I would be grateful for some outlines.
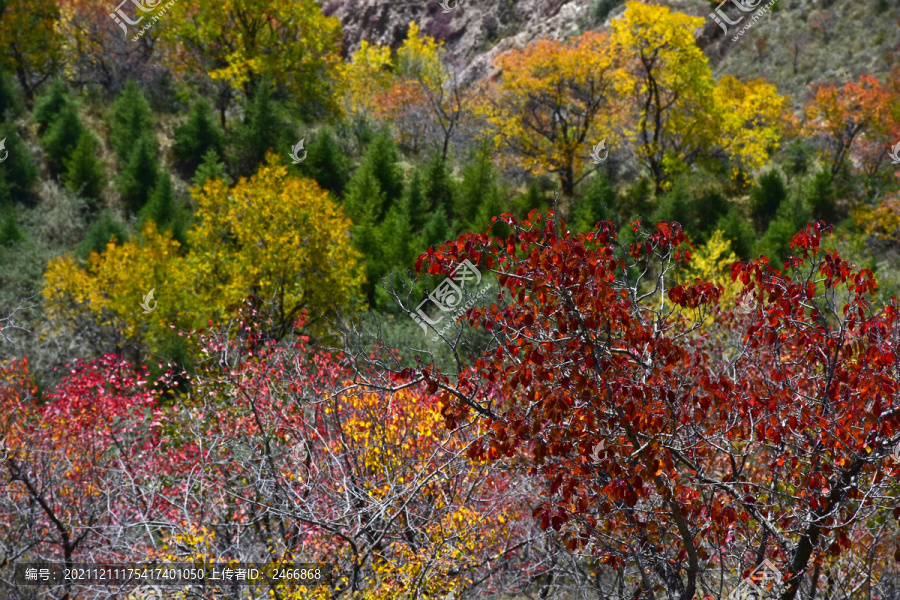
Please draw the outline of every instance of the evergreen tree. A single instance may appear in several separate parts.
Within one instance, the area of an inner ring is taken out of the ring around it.
[[[121,173],[118,180],[119,188],[122,198],[131,213],[137,213],[147,202],[150,192],[156,184],[159,177],[159,162],[156,154],[155,143],[150,139],[150,135],[143,135],[138,138],[128,158],[125,168]]]
[[[455,190],[448,170],[439,153],[435,153],[427,164],[425,174],[425,188],[426,210],[433,211],[439,208],[443,208],[445,216],[453,212]]]
[[[412,230],[408,217],[402,206],[393,206],[387,213],[382,223],[378,226],[375,234],[379,259],[376,264],[377,273],[375,281],[380,284],[382,279],[390,277],[393,272],[393,284],[399,287],[403,274],[412,267],[416,256],[411,243],[413,239]],[[382,310],[390,308],[394,301],[386,292],[382,285],[375,285],[373,301],[375,306]]]
[[[151,106],[134,80],[129,79],[122,91],[113,103],[107,115],[107,120],[110,131],[109,139],[112,148],[122,161],[128,161],[136,142],[143,137],[152,142],[153,153],[157,151],[156,141],[152,134],[153,128],[153,119]]]
[[[349,165],[346,157],[337,144],[330,129],[325,129],[314,138],[309,145],[307,158],[302,164],[303,171],[338,198],[342,197],[349,177]]]
[[[260,164],[264,162],[266,153],[278,149],[280,153],[286,152],[291,146],[286,137],[289,127],[282,115],[281,111],[272,97],[271,86],[260,82],[246,108],[244,121],[237,130],[236,152],[232,159],[235,166],[235,172],[241,176],[248,176],[255,172]]]
[[[364,160],[362,165],[357,169],[346,188],[344,202],[344,213],[355,223],[360,223],[363,219],[368,214],[374,224],[378,224],[384,212],[387,199],[375,174],[373,163]]]
[[[220,160],[219,155],[213,150],[209,150],[204,154],[203,159],[200,165],[197,169],[193,177],[192,182],[193,186],[203,186],[208,179],[216,179],[223,182],[227,185],[231,185],[232,181],[227,174],[224,163]]]
[[[90,226],[85,239],[80,246],[78,253],[82,258],[86,259],[91,252],[104,252],[110,240],[119,245],[128,241],[128,235],[125,226],[113,216],[111,212],[107,210],[102,210],[97,218]]]
[[[772,170],[761,177],[752,190],[750,196],[751,213],[758,230],[765,230],[787,196],[787,190],[781,177],[777,171]]]
[[[18,96],[10,78],[4,72],[0,71],[0,122],[11,118],[17,114],[22,110],[22,104]]]
[[[420,171],[416,170],[411,175],[403,200],[403,208],[406,213],[413,232],[421,232],[424,226],[425,220],[425,209],[424,182]]]
[[[592,231],[599,221],[617,219],[617,195],[608,176],[604,173],[600,173],[593,177],[585,190],[584,196],[574,209],[572,213],[572,225],[575,231]]]
[[[484,202],[494,202],[499,200],[499,189],[496,172],[490,160],[490,156],[487,146],[482,146],[474,154],[463,168],[459,191],[454,198],[453,210],[455,219],[461,222],[465,222],[471,225],[477,221],[481,222],[485,213],[481,209]],[[502,211],[502,207],[493,207],[498,208]]]
[[[449,224],[448,217],[446,212],[443,206],[440,206],[432,212],[425,225],[422,236],[426,247],[438,247],[453,237],[453,232]]]
[[[70,103],[64,106],[60,112],[50,125],[42,139],[41,144],[51,164],[55,170],[60,171],[65,162],[69,158],[76,147],[85,129],[78,115],[76,106]]]
[[[174,136],[173,156],[176,168],[186,177],[192,176],[200,165],[208,151],[213,151],[219,156],[223,156],[225,145],[225,136],[217,124],[211,110],[210,106],[205,100],[201,99],[194,104],[186,122],[176,129]]]
[[[684,180],[677,179],[671,189],[664,193],[656,210],[649,221],[653,223],[663,221],[680,223],[683,230],[689,234],[697,229],[692,209],[692,200]]]
[[[400,156],[395,144],[388,132],[384,131],[377,136],[368,147],[362,161],[361,168],[368,167],[373,175],[377,180],[380,188],[385,193],[385,201],[382,205],[381,211],[375,213],[376,222],[380,222],[392,205],[402,197],[403,189],[402,171],[399,165]]]
[[[39,132],[43,135],[63,110],[63,109],[74,104],[70,96],[65,83],[61,78],[57,78],[53,83],[46,93],[39,97],[36,102],[33,111],[34,120],[39,124]]]
[[[100,143],[90,131],[84,129],[72,154],[64,163],[65,167],[64,181],[67,187],[81,197],[90,200],[98,200],[105,183],[105,172],[103,164],[97,157],[97,149]]]
[[[25,144],[16,133],[13,127],[0,126],[0,140],[4,140],[5,152],[9,152],[4,162],[0,164],[0,173],[4,174],[9,193],[13,199],[22,199],[28,196],[32,185],[38,179],[38,170]]]
[[[525,193],[514,198],[513,203],[513,214],[520,220],[525,219],[532,210],[536,209],[544,213],[548,208],[547,200],[542,192],[539,184],[537,180],[531,180],[527,188]]]
[[[0,246],[10,246],[19,242],[24,241],[25,237],[24,233],[19,226],[17,222],[14,209],[11,204],[2,204],[0,207]]]
[[[810,219],[812,215],[808,209],[803,203],[795,201],[788,201],[782,203],[768,227],[765,234],[757,243],[753,253],[758,256],[768,256],[772,264],[779,268],[786,259],[790,250],[789,245],[793,237]]]
[[[372,206],[364,206],[352,229],[352,237],[354,246],[364,257],[366,281],[362,286],[362,290],[370,306],[375,306],[375,291],[385,267],[379,243],[378,227],[374,220],[374,211]]]
[[[160,230],[167,229],[172,232],[174,238],[185,246],[188,216],[187,211],[182,208],[176,199],[174,187],[171,176],[163,171],[158,178],[157,182],[151,191],[147,203],[140,211],[141,222],[152,219]]]
[[[716,224],[715,229],[723,231],[723,237],[731,243],[731,247],[740,260],[747,260],[751,258],[756,233],[753,227],[747,220],[742,217],[734,207],[730,207],[729,211],[725,215],[720,218]]]
[[[808,185],[807,195],[808,203],[812,210],[812,217],[816,220],[823,220],[829,223],[835,223],[838,218],[836,202],[837,191],[830,173],[826,167],[817,172]]]

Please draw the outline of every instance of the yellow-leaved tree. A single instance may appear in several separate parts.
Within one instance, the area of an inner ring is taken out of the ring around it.
[[[319,111],[330,112],[337,108],[337,84],[340,64],[341,26],[338,18],[325,16],[316,0],[294,0],[287,2],[272,0],[200,0],[196,2],[176,2],[170,10],[162,35],[166,42],[165,58],[184,76],[193,77],[197,71],[204,72],[214,80],[225,82],[233,89],[249,95],[259,80],[266,78],[291,94],[295,102]]]
[[[497,149],[513,151],[502,156],[508,161],[537,174],[556,173],[565,194],[571,195],[576,184],[593,170],[589,155],[590,148],[610,137],[617,110],[612,99],[613,65],[608,38],[604,35],[589,31],[570,41],[541,40],[523,49],[503,54],[496,60],[501,72],[500,80],[485,91],[485,100],[476,107],[476,113],[484,117]]]
[[[59,326],[92,329],[107,349],[111,339],[117,351],[126,340],[139,348],[160,351],[171,338],[169,323],[176,319],[182,327],[204,327],[208,320],[218,320],[229,305],[238,305],[251,295],[257,297],[261,311],[273,321],[272,335],[280,336],[289,331],[300,312],[307,309],[313,321],[331,307],[351,304],[362,281],[358,258],[347,234],[351,224],[323,189],[311,180],[291,177],[272,155],[255,176],[242,180],[232,189],[215,179],[191,191],[198,207],[195,226],[188,232],[186,253],[168,232],[158,232],[151,220],[137,240],[117,246],[110,242],[104,254],[93,253],[83,269],[70,255],[51,260],[47,268],[45,296],[48,315]],[[151,289],[154,297],[144,301]]]
[[[736,170],[753,170],[764,165],[780,136],[781,115],[786,102],[771,85],[758,80],[745,85],[733,77],[724,77],[718,84],[714,79],[706,57],[695,42],[694,31],[703,25],[704,19],[672,11],[667,7],[632,1],[628,2],[623,18],[613,21],[611,38],[617,66],[615,87],[625,106],[624,134],[635,145],[638,159],[648,168],[655,182],[657,193],[667,189],[674,175],[723,151],[731,159]]]
[[[418,24],[411,22],[406,37],[393,57],[389,47],[368,44],[365,40],[341,71],[348,112],[359,117],[388,120],[395,127],[400,144],[417,152],[421,138],[435,138],[445,160],[450,141],[459,124],[467,99],[443,60],[444,50],[442,44],[430,36],[422,34]]]

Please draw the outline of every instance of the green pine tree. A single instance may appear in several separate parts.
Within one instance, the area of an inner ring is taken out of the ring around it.
[[[102,190],[105,184],[105,173],[104,166],[97,156],[97,150],[100,141],[86,128],[82,133],[74,150],[69,158],[64,162],[65,168],[64,182],[69,189],[83,198],[95,201],[99,199]]]
[[[484,220],[478,215],[486,214],[481,209],[485,202],[493,202],[499,195],[499,189],[496,172],[491,162],[489,150],[486,146],[482,146],[473,155],[463,168],[459,191],[453,198],[454,202],[453,209],[454,219],[460,222],[471,224]],[[475,230],[483,230],[479,225]],[[502,212],[502,207],[494,207],[498,209]]]
[[[175,195],[175,191],[171,176],[166,172],[162,172],[158,178],[157,183],[150,192],[147,203],[140,211],[140,221],[153,220],[160,230],[166,229],[172,232],[174,238],[185,246],[188,216],[187,212],[179,203]]]
[[[0,126],[0,140],[4,140],[5,152],[9,152],[4,162],[0,164],[0,173],[4,173],[9,192],[14,198],[25,199],[30,193],[31,187],[38,177],[38,170],[33,159],[24,142],[17,134],[13,126]]]
[[[41,144],[54,170],[61,171],[65,162],[69,158],[76,147],[85,129],[78,115],[77,110],[74,104],[67,104],[61,111],[57,117],[51,124],[41,140]]]
[[[419,170],[415,170],[410,177],[403,200],[403,208],[406,213],[413,232],[419,233],[423,229],[425,222],[425,199],[424,180]]]
[[[22,103],[10,78],[4,72],[0,71],[0,122],[6,119],[9,119],[21,112],[22,108]]]
[[[368,215],[374,224],[378,224],[384,213],[387,198],[374,172],[374,168],[371,162],[364,161],[362,165],[357,169],[346,188],[344,200],[344,213],[355,223],[360,223]]]
[[[155,142],[150,139],[150,135],[143,135],[137,139],[118,180],[119,188],[122,198],[131,213],[137,213],[148,201],[150,192],[156,184],[159,177],[159,161],[156,155]]]
[[[529,184],[525,193],[518,196],[513,199],[513,214],[520,220],[525,219],[532,210],[538,210],[544,213],[549,207],[548,202],[545,196],[542,192],[538,181],[532,180]]]
[[[781,205],[787,197],[787,189],[780,175],[776,170],[772,170],[761,177],[751,191],[750,199],[751,214],[759,232],[766,230],[770,222],[774,217]]]
[[[324,188],[339,198],[343,196],[344,189],[349,179],[349,165],[346,156],[335,141],[334,136],[330,129],[325,129],[313,138],[308,147],[308,157],[302,164],[303,171],[309,176],[315,180]]]
[[[43,135],[63,110],[63,109],[74,104],[70,96],[65,83],[61,78],[57,78],[46,92],[37,99],[33,111],[34,120],[39,124],[39,132]]]
[[[282,154],[286,153],[293,144],[287,140],[290,128],[283,116],[280,108],[272,97],[271,85],[264,83],[260,83],[247,105],[244,122],[239,126],[236,134],[237,140],[235,153],[232,159],[236,173],[240,176],[248,176],[255,172],[260,164],[264,162],[266,153],[277,149]]]
[[[220,159],[218,154],[213,150],[208,150],[204,155],[201,164],[197,169],[192,179],[193,186],[203,186],[208,179],[216,179],[223,182],[227,185],[231,185],[232,182],[227,173],[224,164]]]
[[[812,210],[812,217],[816,220],[823,220],[829,223],[835,223],[838,219],[838,214],[836,201],[837,197],[837,190],[832,177],[828,169],[824,168],[817,172],[808,184],[806,194],[809,205]]]
[[[723,237],[731,242],[731,247],[739,259],[743,260],[747,260],[751,258],[756,233],[752,225],[732,206],[726,214],[720,218],[716,224],[715,229],[723,231]]]
[[[85,239],[79,247],[78,255],[85,260],[91,252],[104,252],[109,242],[113,242],[118,245],[127,242],[129,238],[125,226],[113,216],[109,210],[102,210],[90,226]]]
[[[7,204],[0,206],[0,246],[10,246],[25,240],[24,233],[17,223],[14,209],[11,204]]]
[[[153,126],[153,117],[150,105],[143,93],[133,79],[129,79],[122,91],[113,103],[107,115],[107,121],[110,132],[109,138],[111,147],[123,162],[128,160],[138,139],[145,138],[152,143],[153,153],[157,151],[156,139],[152,136]]]
[[[426,210],[433,211],[442,207],[446,216],[453,212],[455,192],[453,182],[445,163],[439,154],[435,153],[428,162],[425,173],[425,188]]]
[[[200,165],[207,152],[212,150],[219,156],[223,156],[225,145],[225,137],[215,120],[210,106],[205,100],[201,99],[194,104],[186,122],[176,129],[174,136],[173,156],[176,168],[186,177],[192,176]]]
[[[362,165],[368,165],[378,181],[380,188],[384,193],[386,201],[382,206],[382,211],[376,214],[376,223],[381,220],[392,205],[402,197],[403,189],[402,171],[399,164],[400,156],[395,143],[387,131],[381,131],[367,148],[362,160]]]
[[[438,247],[453,237],[453,232],[449,224],[447,214],[443,206],[440,206],[432,212],[425,225],[422,236],[426,247]]]
[[[617,221],[618,197],[609,178],[605,173],[599,173],[592,178],[585,189],[584,197],[574,207],[571,218],[572,222],[571,226],[575,231],[584,232],[593,230],[598,222],[608,220]]]

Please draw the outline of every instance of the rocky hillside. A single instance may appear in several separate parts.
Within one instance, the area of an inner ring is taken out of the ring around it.
[[[828,80],[840,81],[866,72],[881,75],[900,63],[900,0],[777,0],[769,13],[763,16],[735,42],[731,39],[750,19],[730,27],[728,35],[708,16],[718,4],[703,0],[661,0],[676,10],[706,18],[706,24],[696,32],[698,42],[706,51],[718,75],[731,74],[742,79],[763,77],[777,85],[781,91],[797,98],[804,94],[810,84]],[[323,10],[338,17],[344,25],[344,52],[353,52],[363,39],[373,43],[398,45],[404,38],[409,22],[416,20],[427,34],[444,41],[450,58],[465,83],[488,72],[494,55],[508,49],[521,47],[541,37],[563,38],[588,29],[603,29],[624,10],[623,0],[461,0],[457,9],[446,13],[438,0],[332,0],[324,4]],[[729,2],[726,12],[733,21],[742,14]],[[762,6],[769,2],[744,0]]]

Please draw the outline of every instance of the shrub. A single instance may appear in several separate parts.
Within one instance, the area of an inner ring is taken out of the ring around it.
[[[69,189],[85,199],[98,200],[105,184],[105,172],[103,163],[97,157],[97,149],[100,143],[91,132],[84,129],[72,154],[65,162],[65,171],[64,182]]]
[[[151,107],[141,90],[133,80],[129,79],[107,114],[107,121],[110,133],[109,138],[112,148],[122,161],[127,161],[137,141],[143,138],[151,142],[153,153],[157,150],[155,139],[152,135],[153,120]]]
[[[135,214],[146,204],[151,190],[156,184],[159,177],[159,163],[155,149],[155,142],[151,140],[149,135],[141,135],[128,158],[125,168],[119,176],[119,189],[123,200],[130,211]]]
[[[225,138],[223,133],[215,122],[210,106],[206,101],[201,99],[193,105],[187,121],[176,129],[174,136],[173,156],[176,168],[186,177],[192,176],[200,165],[207,152],[213,151],[219,156],[223,156],[225,145]]]

